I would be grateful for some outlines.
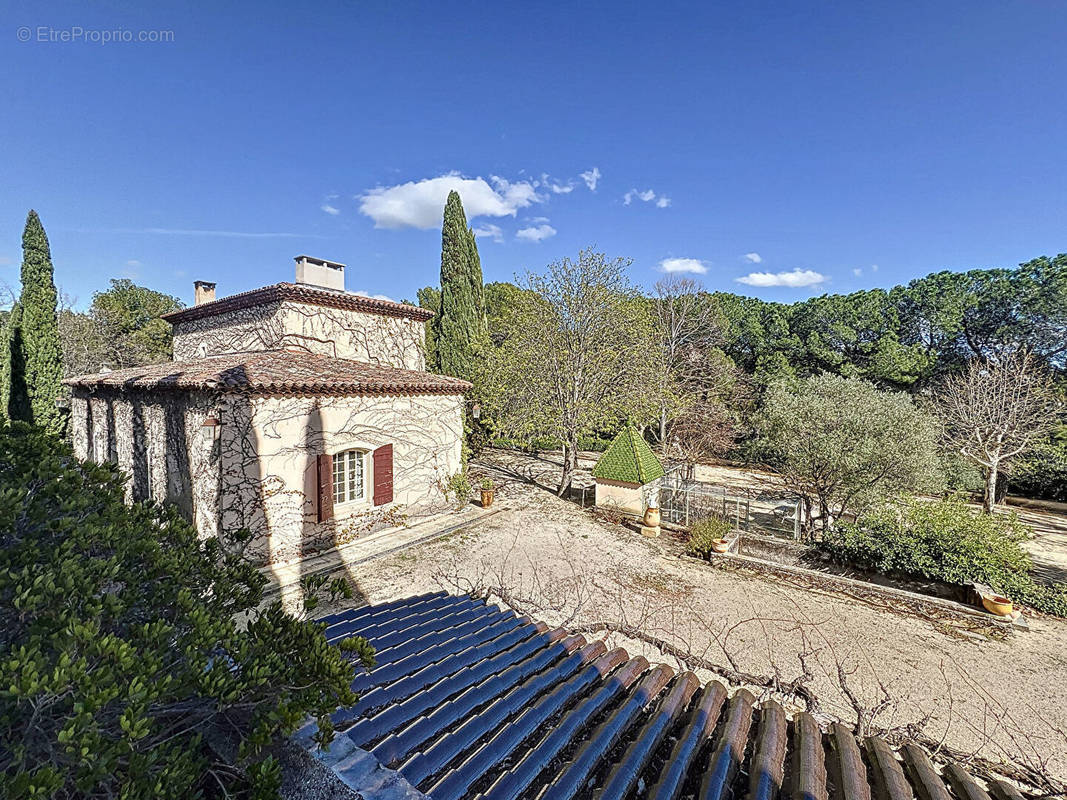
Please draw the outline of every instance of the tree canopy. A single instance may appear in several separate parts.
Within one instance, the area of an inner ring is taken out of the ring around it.
[[[564,463],[559,490],[561,494],[568,489],[577,461],[578,438],[630,420],[649,423],[657,413],[656,350],[648,345],[654,341],[655,329],[648,305],[626,278],[627,259],[612,259],[592,250],[582,250],[575,261],[567,258],[550,264],[543,273],[526,273],[509,314],[508,334],[496,352],[493,376],[495,411],[505,430],[517,438],[551,437],[564,443]]]
[[[882,391],[869,382],[828,373],[796,381],[781,381],[770,388],[754,424],[759,432],[760,453],[781,476],[787,488],[800,496],[806,511],[806,531],[831,528],[842,516],[862,510],[898,491],[940,488],[938,444],[940,429],[935,418],[918,408],[906,393]]]
[[[23,257],[21,272],[21,293],[7,321],[3,376],[3,409],[8,418],[34,423],[53,433],[61,433],[65,424],[65,415],[55,404],[61,392],[62,357],[57,318],[58,295],[54,281],[49,241],[37,213],[32,210],[28,214],[22,239]]]
[[[277,736],[291,732],[310,715],[320,720],[319,739],[330,739],[329,713],[355,701],[350,688],[354,670],[343,653],[327,644],[320,625],[291,616],[276,602],[258,611],[266,579],[249,563],[226,555],[214,539],[202,540],[172,505],[124,502],[124,478],[115,467],[78,461],[64,442],[20,422],[0,430],[0,776],[0,797],[193,797],[218,782],[231,789],[240,768],[263,798],[277,788],[278,769],[261,751]],[[238,761],[225,761],[205,746],[216,733],[237,739]],[[344,645],[369,666],[373,653],[364,640],[354,639]]]
[[[433,321],[437,367],[444,374],[471,380],[475,376],[479,351],[487,337],[485,306],[481,265],[473,232],[468,225],[459,193],[452,190],[448,196],[443,215],[439,310]]]

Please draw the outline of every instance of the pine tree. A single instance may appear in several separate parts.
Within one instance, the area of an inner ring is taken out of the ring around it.
[[[480,262],[472,231],[468,227],[460,196],[453,190],[449,194],[444,211],[442,233],[441,284],[440,312],[434,319],[434,331],[437,348],[438,367],[441,373],[470,380],[474,376],[478,351],[486,326]]]
[[[54,282],[49,242],[37,213],[31,209],[28,215],[23,235],[23,260],[21,272],[21,294],[9,320],[4,351],[4,397],[8,414],[12,420],[31,422],[54,434],[62,433],[66,417],[55,405],[61,391],[62,361],[57,319],[57,292]]]

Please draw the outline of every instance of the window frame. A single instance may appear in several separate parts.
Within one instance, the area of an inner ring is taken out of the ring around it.
[[[331,454],[331,491],[334,506],[366,505],[369,501],[368,482],[370,469],[369,464],[370,450],[356,447],[336,452]],[[353,475],[356,471],[353,467],[353,453],[358,461],[361,480],[359,484],[359,495],[352,495]],[[338,467],[339,459],[342,465],[341,480],[342,497],[338,495]]]

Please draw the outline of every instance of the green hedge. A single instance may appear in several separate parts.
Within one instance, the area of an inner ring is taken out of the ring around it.
[[[977,513],[957,498],[936,501],[904,500],[886,504],[852,523],[843,523],[825,534],[819,547],[836,562],[888,574],[902,574],[958,584],[976,582],[989,585],[1014,601],[1051,614],[1067,617],[1067,590],[1037,583],[1030,577],[1031,559],[1022,544],[1030,535],[1029,530],[1012,514],[988,515]]]

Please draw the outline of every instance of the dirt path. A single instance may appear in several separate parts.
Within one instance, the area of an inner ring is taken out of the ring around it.
[[[599,522],[573,504],[558,500],[545,488],[555,480],[558,467],[553,461],[493,452],[476,470],[491,473],[499,485],[498,500],[507,510],[434,543],[419,546],[353,571],[359,590],[373,602],[434,589],[503,584],[521,597],[536,599],[545,607],[536,615],[550,623],[576,627],[599,620],[629,622],[717,663],[757,674],[779,674],[784,681],[802,674],[801,653],[812,675],[810,682],[825,712],[854,722],[855,716],[842,690],[838,665],[862,704],[873,706],[888,696],[888,706],[876,723],[887,728],[928,718],[926,733],[951,745],[995,759],[1007,756],[1034,765],[1045,762],[1052,775],[1067,776],[1067,651],[1067,621],[1046,618],[1032,619],[1032,630],[1003,641],[954,638],[920,619],[877,610],[856,601],[718,569],[678,557],[665,540],[649,540],[628,529]],[[669,660],[639,645],[614,637],[615,641],[659,661]]]

